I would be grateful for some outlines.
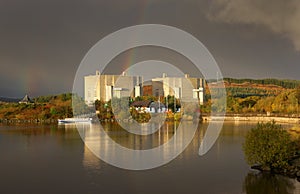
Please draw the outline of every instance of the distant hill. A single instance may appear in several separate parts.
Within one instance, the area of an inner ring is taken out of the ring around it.
[[[0,97],[0,102],[18,102],[22,99],[20,98],[14,98],[4,97]]]
[[[224,81],[229,83],[230,84],[234,83],[239,84],[248,83],[253,84],[266,85],[270,85],[279,86],[286,89],[293,89],[299,86],[300,86],[300,81],[298,80],[284,80],[268,78],[269,79],[244,79],[228,78],[224,78]]]
[[[224,78],[224,82],[228,96],[236,97],[240,97],[244,98],[250,96],[275,96],[286,90],[294,89],[300,86],[300,81],[294,80],[290,80],[268,79],[244,79],[228,78]],[[209,84],[211,88],[216,88],[220,87],[219,84],[216,84],[215,80],[209,80],[208,83]]]

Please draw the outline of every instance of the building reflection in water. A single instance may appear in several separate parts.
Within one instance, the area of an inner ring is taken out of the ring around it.
[[[100,170],[101,166],[101,162],[99,158],[98,158],[89,150],[87,146],[84,146],[83,160],[83,164],[84,168],[89,169],[96,170]]]
[[[208,123],[200,123],[197,127],[196,131],[192,135],[190,134],[181,133],[181,135],[177,136],[178,127],[180,123],[174,122],[165,122],[155,133],[148,135],[138,135],[130,133],[120,127],[117,123],[112,122],[102,123],[102,132],[107,135],[101,135],[100,124],[87,124],[79,126],[78,130],[82,138],[85,142],[84,160],[84,165],[92,167],[93,163],[96,169],[100,167],[102,161],[98,158],[105,158],[114,159],[118,157],[122,157],[121,160],[124,161],[128,160],[131,156],[117,151],[119,145],[130,150],[147,150],[158,147],[167,143],[173,138],[172,144],[169,145],[171,149],[162,149],[161,153],[166,161],[171,153],[172,154],[177,150],[184,149],[183,153],[178,155],[178,159],[185,157],[187,160],[195,157],[199,157],[199,147],[203,144],[203,140],[207,132]],[[237,138],[245,136],[247,130],[244,130],[244,125],[228,124],[223,129],[220,136],[229,138],[222,140],[226,140],[226,144],[231,145],[241,140]],[[226,151],[222,148],[220,141],[215,141],[215,150],[218,158],[222,156],[221,152]],[[195,124],[192,122],[183,122],[185,123],[181,126],[183,131],[189,131]],[[186,146],[183,142],[187,139],[186,134],[189,139],[191,135],[193,140]],[[157,127],[154,123],[151,127]],[[219,125],[217,121],[215,125]],[[102,157],[98,157],[100,153]]]
[[[90,166],[95,165],[95,168],[100,168],[100,161],[97,156],[106,162],[111,163],[111,161],[124,162],[129,162],[125,165],[136,165],[131,161],[138,161],[142,155],[136,154],[132,154],[132,151],[143,151],[150,152],[150,156],[153,156],[158,153],[160,158],[152,158],[147,155],[146,159],[141,162],[150,163],[150,166],[157,162],[154,160],[170,161],[178,156],[181,152],[175,153],[179,150],[184,150],[191,142],[193,145],[193,149],[187,149],[193,152],[193,154],[197,154],[197,150],[200,144],[204,133],[201,127],[197,129],[198,123],[194,123],[190,121],[188,122],[181,122],[180,124],[175,122],[165,122],[162,127],[154,133],[149,135],[138,135],[130,133],[123,129],[116,123],[94,124],[77,126],[80,135],[85,142],[85,146],[89,148],[90,151],[85,148],[84,155],[84,160],[83,162],[85,166]],[[126,152],[128,149],[130,152],[125,153],[120,150],[120,146]],[[151,127],[156,128],[155,122]],[[159,152],[153,152],[154,149],[158,150]],[[112,165],[118,166],[118,162]],[[93,152],[97,157],[93,157]]]

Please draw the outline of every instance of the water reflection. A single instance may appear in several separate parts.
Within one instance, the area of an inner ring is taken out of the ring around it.
[[[294,193],[295,188],[293,180],[282,176],[276,175],[270,173],[250,172],[249,172],[244,181],[243,190],[245,192],[248,194],[290,194]]]
[[[1,189],[2,193],[45,193],[45,188],[51,193],[100,193],[142,193],[146,194],[161,193],[228,193],[232,194],[249,193],[272,193],[300,193],[300,185],[297,181],[284,177],[252,172],[248,174],[249,168],[245,161],[241,145],[248,130],[257,123],[241,123],[225,122],[224,126],[216,143],[206,155],[199,156],[198,151],[207,130],[207,123],[199,124],[192,141],[184,151],[170,163],[150,171],[131,171],[121,170],[104,162],[94,155],[82,141],[74,124],[61,126],[53,125],[32,125],[14,126],[0,125],[0,172],[5,176],[0,176]],[[176,129],[178,125],[171,122],[164,126],[156,133],[147,136],[131,134],[112,123],[106,123],[103,130],[118,144],[129,149],[146,150],[169,141],[177,133]],[[99,148],[104,154],[115,153],[112,149],[116,147],[108,142],[104,138],[102,144],[98,144]],[[86,130],[82,131],[93,144],[93,131],[100,132],[96,125],[90,128],[90,125],[86,125]],[[174,144],[173,147],[181,147],[184,136],[177,136],[178,144]],[[190,123],[183,127],[188,129],[194,124]],[[130,157],[124,154],[124,160]]]
[[[81,136],[85,142],[85,150],[89,149],[89,152],[84,152],[88,154],[94,154],[96,158],[100,156],[100,154],[105,157],[109,157],[115,159],[120,156],[123,156],[122,161],[127,161],[130,159],[130,155],[117,153],[116,149],[120,146],[133,150],[146,150],[154,148],[169,142],[171,138],[174,138],[173,144],[170,145],[172,149],[163,151],[163,155],[165,155],[164,160],[167,160],[168,156],[173,153],[175,149],[184,149],[185,145],[183,143],[187,137],[185,135],[186,133],[176,137],[175,135],[178,127],[178,123],[171,122],[167,122],[155,133],[148,136],[132,134],[125,130],[119,124],[110,122],[102,124],[103,130],[100,130],[100,126],[96,124],[86,124],[78,125],[77,128]],[[238,153],[242,152],[240,147],[233,146],[238,142],[242,142],[241,138],[245,135],[249,125],[239,125],[231,123],[227,123],[223,128],[222,134],[224,141],[217,141],[215,147],[217,159],[221,159],[227,152],[223,144],[232,145],[236,153],[227,153],[232,155],[232,159],[243,160],[243,156],[237,157]],[[191,134],[192,140],[183,153],[178,156],[179,159],[185,157],[186,159],[197,158],[201,158],[198,154],[199,147],[203,144],[203,140],[207,131],[208,123],[203,123],[198,125],[198,127],[195,133]],[[96,162],[90,162],[87,160],[94,157],[86,157],[84,163],[89,163],[90,167],[95,163],[95,169],[99,168],[99,164]],[[188,132],[189,128],[195,124],[190,122],[182,126],[182,130]],[[110,139],[114,141],[107,141]]]
[[[158,129],[155,133],[148,135],[139,135],[128,132],[116,123],[106,123],[102,124],[104,130],[112,140],[125,147],[130,149],[141,150],[151,149],[155,147],[157,147],[163,144],[169,140],[175,133],[178,126],[178,123],[171,122],[167,122],[163,124],[165,125],[159,126],[154,124],[150,126],[154,129],[155,131],[157,127]]]
[[[89,150],[87,146],[84,146],[83,159],[83,166],[88,169],[90,169],[94,171],[96,170],[100,170],[101,166],[101,162],[100,159],[99,159]]]
[[[157,131],[159,132],[146,136],[127,133],[120,127],[116,125],[114,129],[110,127],[106,131],[104,126],[98,124],[84,125],[77,125],[78,130],[87,147],[98,157],[106,162],[118,167],[128,169],[137,169],[135,170],[147,169],[157,167],[170,161],[177,157],[188,145],[192,140],[197,129],[198,123],[190,122],[181,122],[177,129],[173,129],[173,135],[168,141],[169,131],[168,124]],[[127,141],[127,146],[133,146],[140,149],[128,149],[112,139],[109,134],[113,135],[117,135],[118,139]],[[159,143],[162,139],[162,146],[154,147],[152,146]],[[144,149],[144,147],[149,147],[150,145],[151,149]]]

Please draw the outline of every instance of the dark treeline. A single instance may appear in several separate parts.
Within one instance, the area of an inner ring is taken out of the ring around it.
[[[268,96],[275,96],[279,94],[280,92],[281,91],[274,90],[270,90],[258,88],[242,87],[227,87],[226,90],[228,96],[237,97],[245,98],[251,96],[257,96],[261,97]]]
[[[72,93],[65,93],[57,95],[56,95],[40,96],[33,99],[35,101],[33,102],[40,103],[48,103],[54,100],[59,99],[62,101],[67,101],[72,99]]]
[[[292,89],[297,87],[300,86],[300,81],[296,80],[288,80],[270,79],[244,79],[228,78],[224,78],[224,81],[226,81],[230,83],[234,83],[241,84],[247,82],[254,84],[275,85],[280,86],[287,89]]]

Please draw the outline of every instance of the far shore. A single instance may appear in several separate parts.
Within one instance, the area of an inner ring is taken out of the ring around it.
[[[10,119],[4,119],[0,118],[0,123],[9,124],[19,123],[20,124],[28,124],[26,123],[31,124],[53,124],[59,122],[55,119],[14,119],[16,118]]]
[[[219,116],[202,115],[201,121],[205,122],[212,121],[216,121],[220,120],[238,122],[238,121],[251,122],[267,122],[274,121],[278,123],[300,124],[300,117],[296,117],[295,115],[291,116],[285,115],[286,116],[273,115],[269,116],[265,115],[259,115],[239,114],[232,114],[228,115],[228,113],[225,117]],[[17,118],[9,119],[4,119],[0,118],[0,123],[38,123],[45,124],[56,123],[59,121],[56,119],[15,119]],[[107,121],[113,121],[111,119]]]
[[[259,122],[269,122],[274,121],[278,123],[287,123],[298,124],[300,120],[299,118],[295,117],[287,117],[269,116],[249,116],[240,115],[236,116],[225,116],[224,121],[240,121]],[[221,120],[223,118],[221,117],[215,117],[207,116],[203,116],[203,121]]]

